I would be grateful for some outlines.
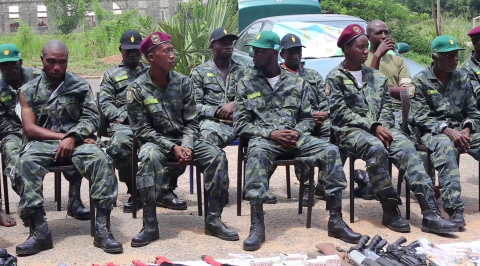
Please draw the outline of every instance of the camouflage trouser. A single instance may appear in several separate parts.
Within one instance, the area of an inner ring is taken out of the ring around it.
[[[11,179],[12,188],[18,195],[21,188],[21,183],[18,179],[14,178],[15,176],[12,170],[16,164],[19,158],[22,145],[22,140],[18,135],[11,134],[2,139],[0,146],[1,150],[1,155],[4,165],[5,165],[4,174]]]
[[[17,178],[20,178],[24,188],[20,195],[20,217],[25,218],[33,213],[33,208],[43,207],[43,178],[48,172],[45,168],[54,164],[53,160],[55,155],[55,150],[58,148],[60,141],[34,141],[27,145],[28,149],[24,152],[18,161],[16,169]],[[118,183],[114,173],[114,169],[110,157],[94,144],[83,144],[75,147],[72,158],[72,162],[80,175],[92,181],[92,185],[90,192],[95,208],[101,208],[112,209],[117,199],[118,189]]]
[[[199,137],[204,140],[218,147],[223,148],[229,145],[235,138],[235,131],[233,126],[229,125],[219,122],[213,120],[205,119],[200,122],[200,132]]]
[[[415,149],[414,145],[401,131],[394,129],[390,130],[395,139],[390,145],[390,149],[388,151],[382,142],[377,137],[366,131],[359,129],[348,133],[345,137],[340,140],[340,146],[350,152],[360,155],[361,159],[365,161],[372,186],[373,192],[376,193],[384,189],[392,186],[392,181],[389,174],[389,167],[388,160],[390,159],[397,168],[405,173],[405,176],[409,182],[412,190],[416,195],[422,195],[428,197],[433,195],[433,184],[426,172],[423,163]]]
[[[461,199],[461,191],[459,167],[458,168],[457,160],[458,152],[450,138],[444,134],[433,135],[429,133],[422,136],[420,141],[431,151],[431,160],[433,165],[438,172],[438,177],[444,209],[457,209],[464,210],[464,205]],[[471,148],[467,153],[477,160],[480,160],[480,133],[475,133],[470,136],[470,142]]]
[[[111,123],[112,133],[111,138],[106,148],[107,153],[113,160],[115,168],[118,170],[119,180],[127,185],[127,193],[131,195],[132,179],[132,149],[133,133],[129,125],[117,124]]]
[[[163,163],[167,161],[176,161],[172,152],[164,150],[157,144],[148,142],[140,147],[139,156],[140,163],[137,175],[137,186],[140,196],[145,203],[153,203],[160,194],[161,197],[161,185],[165,175],[178,177],[185,171],[185,167],[171,168],[164,167]],[[198,140],[194,142],[193,157],[193,163],[203,174],[206,191],[211,197],[221,197],[227,192],[229,187],[228,170],[228,165],[226,156],[223,150],[202,140]]]
[[[324,140],[314,137],[307,133],[302,135],[297,142],[297,148],[291,151],[280,148],[277,144],[270,140],[259,137],[252,138],[249,142],[247,151],[246,174],[246,196],[252,201],[258,201],[262,202],[267,199],[268,181],[268,177],[273,167],[273,160],[282,155],[291,155],[297,157],[303,158],[306,163],[319,167],[326,178],[330,181],[325,188],[330,194],[337,190],[343,190],[346,186],[346,181],[342,166],[338,147]]]

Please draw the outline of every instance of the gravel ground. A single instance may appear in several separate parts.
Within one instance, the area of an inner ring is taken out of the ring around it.
[[[208,254],[218,259],[227,258],[229,253],[248,253],[242,250],[242,242],[248,235],[250,222],[249,204],[243,200],[241,217],[236,216],[236,147],[227,147],[226,151],[229,159],[230,189],[230,203],[223,212],[223,221],[231,228],[237,230],[241,241],[229,242],[205,235],[203,217],[198,217],[196,195],[189,194],[188,171],[179,178],[179,187],[176,191],[179,197],[188,201],[188,211],[174,211],[157,208],[161,239],[143,248],[130,248],[130,239],[138,233],[142,226],[142,210],[138,214],[140,218],[132,219],[131,214],[122,213],[123,203],[127,201],[126,188],[125,184],[120,184],[117,206],[112,213],[112,226],[114,237],[124,245],[124,254],[111,255],[93,247],[93,239],[90,235],[89,221],[78,221],[66,215],[68,183],[63,179],[62,186],[62,211],[57,212],[53,188],[53,174],[47,174],[44,184],[44,192],[48,223],[53,235],[54,248],[32,256],[19,258],[19,265],[58,265],[62,263],[69,265],[90,265],[94,263],[105,264],[110,261],[120,265],[130,265],[132,259],[139,259],[143,261],[152,261],[156,255],[164,255],[172,261],[199,260],[201,255]],[[292,168],[292,199],[286,199],[285,167],[279,167],[272,178],[270,189],[278,198],[279,202],[274,205],[265,205],[266,241],[260,250],[249,253],[256,257],[277,256],[281,253],[307,253],[315,250],[314,245],[321,242],[331,242],[346,249],[352,245],[327,236],[327,228],[328,214],[325,210],[325,202],[316,200],[316,204],[313,209],[312,228],[306,230],[306,207],[302,215],[297,214],[298,202],[298,182],[294,177]],[[462,232],[446,236],[440,236],[422,233],[420,229],[422,216],[418,205],[412,198],[411,233],[404,235],[409,242],[425,236],[435,244],[475,240],[480,234],[480,215],[478,211],[478,163],[468,155],[461,156],[461,165],[463,197],[466,207],[465,217],[467,222],[467,228]],[[378,202],[355,199],[355,223],[349,224],[353,230],[371,236],[378,234],[391,242],[403,235],[386,229],[381,223],[382,210]],[[19,198],[10,188],[11,209],[19,225],[11,228],[0,228],[0,247],[4,247],[11,253],[15,253],[15,246],[25,241],[29,234],[28,229],[23,226],[16,212]],[[348,188],[344,194],[344,218],[348,221],[349,213]],[[85,180],[82,186],[82,198],[88,208],[88,182]],[[357,161],[356,168],[364,168],[363,161]],[[394,168],[394,183],[399,172]],[[348,177],[348,161],[345,170]],[[405,207],[401,206],[402,213],[405,214]]]

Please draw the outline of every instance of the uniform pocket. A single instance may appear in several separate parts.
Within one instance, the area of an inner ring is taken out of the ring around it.
[[[76,103],[76,101],[75,97],[71,96],[59,96],[58,101],[57,110],[60,115],[60,116],[63,121],[77,121],[80,117],[80,111],[79,107]]]
[[[251,111],[256,110],[261,110],[265,109],[266,105],[265,101],[262,98],[258,97],[259,98],[247,99],[246,105],[246,109]]]

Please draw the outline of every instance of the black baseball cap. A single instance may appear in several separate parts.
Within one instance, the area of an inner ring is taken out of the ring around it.
[[[126,31],[125,31],[120,40],[120,48],[125,50],[134,49],[140,49],[142,39],[140,35],[137,31],[133,30],[128,30]]]
[[[299,37],[293,34],[286,34],[281,40],[281,45],[282,49],[288,49],[296,47],[304,47],[305,49],[305,46],[303,46]]]
[[[231,33],[226,29],[222,27],[213,31],[209,39],[209,43],[211,43],[215,41],[217,41],[225,37],[229,37],[235,40],[239,39],[238,38],[238,36],[232,33]]]

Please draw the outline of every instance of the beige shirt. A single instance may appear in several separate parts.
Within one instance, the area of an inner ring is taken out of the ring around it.
[[[406,87],[411,83],[411,78],[407,68],[404,60],[400,57],[387,54],[381,58],[380,63],[379,71],[383,74],[388,78],[388,87]],[[401,110],[401,102],[394,98],[392,98],[393,106],[396,110]],[[373,58],[374,53],[370,52],[367,60],[364,64],[370,68]]]

